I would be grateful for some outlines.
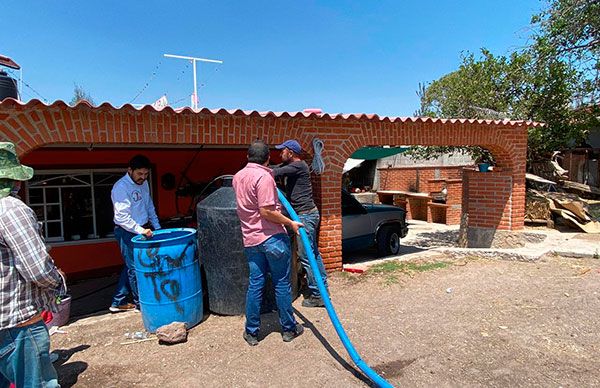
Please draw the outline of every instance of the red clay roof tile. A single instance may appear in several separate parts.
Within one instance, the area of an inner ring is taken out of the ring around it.
[[[350,114],[335,113],[293,112],[257,111],[256,110],[224,109],[225,108],[213,109],[203,108],[196,111],[188,107],[178,108],[166,107],[159,110],[150,105],[146,105],[141,107],[135,107],[130,104],[125,104],[119,107],[114,106],[107,101],[97,106],[92,106],[86,101],[80,102],[74,106],[69,105],[63,101],[57,100],[51,104],[47,104],[37,99],[33,99],[25,103],[11,98],[8,98],[0,102],[0,106],[12,106],[17,105],[27,108],[32,108],[38,105],[43,105],[47,107],[54,108],[58,107],[72,109],[79,109],[84,106],[93,110],[113,110],[164,111],[169,110],[177,114],[190,113],[208,113],[218,115],[225,114],[239,116],[249,116],[294,118],[294,117],[317,118],[321,119],[338,120],[380,121],[399,122],[418,122],[427,123],[427,122],[448,124],[463,123],[471,123],[491,125],[499,125],[516,127],[521,126],[535,127],[544,126],[544,124],[539,122],[519,120],[500,120],[466,119],[454,118],[448,119],[425,117],[404,117],[382,116],[375,114],[356,113]]]

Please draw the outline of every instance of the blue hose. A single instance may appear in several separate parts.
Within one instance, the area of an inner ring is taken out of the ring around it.
[[[372,381],[379,387],[393,387],[391,384],[380,376],[363,361],[350,341],[338,318],[320,273],[313,250],[310,248],[311,244],[303,227],[299,232],[303,244],[320,293],[331,321],[340,339],[350,356],[352,360],[361,371]],[[298,216],[280,190],[278,190],[278,197],[292,219],[297,222],[301,222]]]

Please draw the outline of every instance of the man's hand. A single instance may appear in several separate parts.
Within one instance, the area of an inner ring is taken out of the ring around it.
[[[299,228],[304,226],[302,223],[296,222],[283,215],[279,210],[275,210],[275,206],[268,206],[266,207],[260,207],[259,212],[262,217],[272,222],[284,225],[290,227],[296,234],[300,234],[298,233]]]
[[[299,235],[299,229],[304,226],[302,223],[291,220],[288,226],[293,230],[296,235]]]
[[[154,237],[153,236],[153,231],[150,229],[144,229],[141,234],[148,238]]]

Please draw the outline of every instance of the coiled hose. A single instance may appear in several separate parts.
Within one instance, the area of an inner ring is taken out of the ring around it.
[[[309,240],[305,230],[302,227],[299,232],[303,244],[308,257],[309,263],[312,269],[320,293],[331,321],[340,339],[352,360],[361,371],[374,383],[379,387],[389,388],[393,386],[380,376],[363,361],[353,346],[339,320],[333,306],[317,265],[316,259]],[[300,222],[299,217],[280,190],[278,190],[278,196],[280,201],[286,209],[292,220]]]
[[[323,141],[318,138],[314,138],[312,143],[313,147],[314,154],[312,164],[312,169],[315,174],[321,175],[325,169],[325,164],[322,157],[322,150],[324,149],[324,145]]]

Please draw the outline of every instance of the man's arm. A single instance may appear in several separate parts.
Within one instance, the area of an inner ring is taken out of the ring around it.
[[[157,230],[161,229],[161,227],[158,216],[157,216],[154,204],[153,203],[151,197],[149,200],[148,211],[148,213],[149,219],[151,223],[155,230]]]
[[[294,175],[296,174],[298,170],[296,166],[294,166],[287,164],[289,165],[284,165],[280,167],[276,167],[272,169],[272,173],[273,177],[278,178],[278,177]]]
[[[145,229],[139,225],[132,219],[130,211],[131,203],[129,198],[125,189],[119,186],[115,186],[111,192],[111,198],[113,203],[114,215],[114,222],[119,226],[132,233],[139,234],[143,234],[151,238],[152,234],[151,229]]]
[[[261,216],[269,221],[291,227],[298,235],[298,229],[303,226],[302,224],[294,221],[283,215],[280,211],[276,210],[276,205],[278,202],[277,189],[272,176],[266,175],[258,179],[256,186],[256,193],[258,202],[259,212]]]
[[[289,227],[297,234],[299,234],[299,228],[304,226],[303,224],[292,220],[282,214],[280,211],[276,210],[275,205],[260,207],[259,212],[262,217],[272,222],[284,225]]]
[[[40,235],[37,225],[37,220],[33,211],[29,208],[23,206],[18,208],[10,209],[0,223],[0,229],[6,243],[15,256],[15,266],[20,275],[27,281],[35,284],[41,288],[50,289],[58,289],[62,284],[62,278],[60,273],[53,261],[47,252],[45,244]]]

